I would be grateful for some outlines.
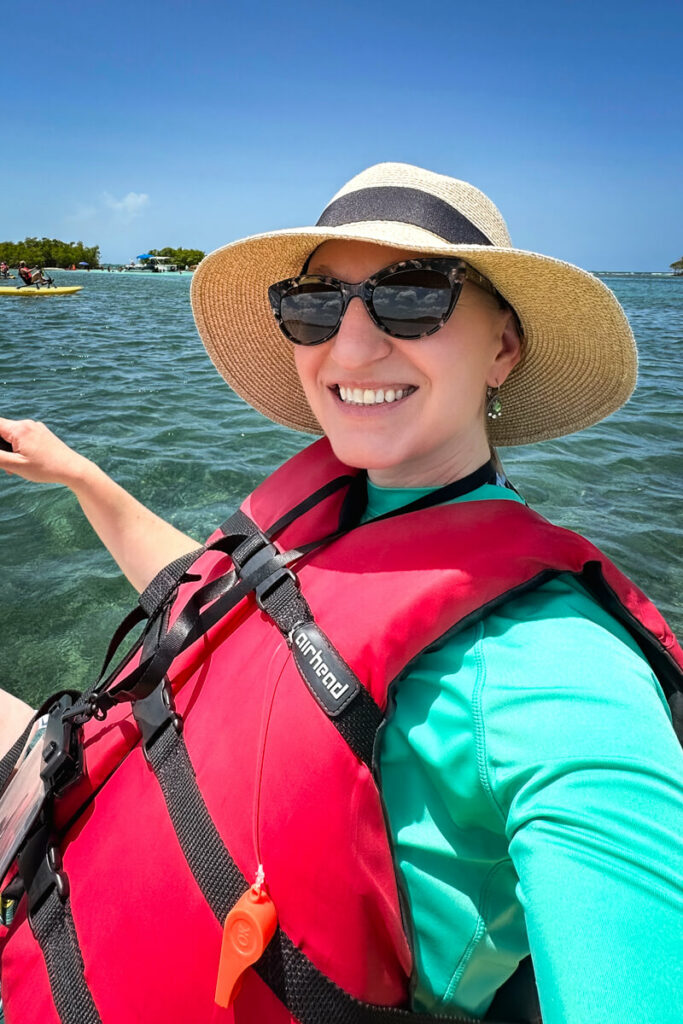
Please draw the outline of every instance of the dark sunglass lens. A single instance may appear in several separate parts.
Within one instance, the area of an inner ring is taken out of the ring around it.
[[[393,336],[407,338],[418,337],[434,329],[446,315],[451,304],[452,290],[449,279],[442,272],[431,270],[408,269],[391,274],[374,288],[372,303],[377,317]]]
[[[314,344],[324,340],[331,335],[339,323],[342,311],[343,301],[341,293],[329,285],[321,282],[300,283],[281,298],[280,313],[282,323],[289,335],[300,344]]]

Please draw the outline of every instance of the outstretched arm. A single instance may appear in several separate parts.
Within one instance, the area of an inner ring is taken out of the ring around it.
[[[0,450],[0,469],[35,482],[51,482],[63,484],[73,491],[91,525],[125,575],[138,592],[142,592],[157,573],[172,560],[198,547],[198,543],[149,510],[92,462],[66,445],[43,424],[29,420],[18,421],[0,418],[0,435],[13,446],[13,452]]]

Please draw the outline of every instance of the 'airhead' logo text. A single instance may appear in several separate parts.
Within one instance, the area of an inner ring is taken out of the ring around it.
[[[304,631],[300,629],[295,634],[293,638],[294,645],[306,659],[306,665],[314,670],[315,674],[320,680],[328,693],[338,702],[349,689],[349,683],[340,681],[324,659],[321,649],[313,644]]]

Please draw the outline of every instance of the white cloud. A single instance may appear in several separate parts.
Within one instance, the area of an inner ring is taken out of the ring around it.
[[[149,196],[144,193],[129,192],[119,200],[110,194],[105,192],[103,195],[104,202],[107,207],[115,211],[119,218],[125,222],[130,222],[142,213],[144,209],[149,203]]]

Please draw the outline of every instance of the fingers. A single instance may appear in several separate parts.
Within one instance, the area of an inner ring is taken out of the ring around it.
[[[31,432],[37,428],[44,428],[44,425],[32,420],[13,420],[0,417],[0,437],[9,447],[8,451],[17,451],[21,442],[22,437],[26,437]]]
[[[68,450],[43,423],[31,420],[11,420],[0,416],[0,435],[6,443],[0,451],[0,468],[10,474],[16,474],[35,482],[57,482],[56,472],[59,468],[59,455],[62,449]],[[7,445],[12,446],[8,451]]]
[[[7,452],[11,453],[14,451],[13,444],[13,439],[14,433],[13,428],[15,424],[14,421],[0,417],[0,456]]]
[[[17,463],[21,461],[18,455],[19,441],[22,425],[29,421],[15,421],[0,416],[0,468],[10,475],[15,472]]]
[[[14,421],[1,417],[0,418],[0,434],[5,440],[10,441],[9,435]]]
[[[31,420],[12,420],[0,417],[0,434],[12,447],[12,451],[0,451],[0,468],[36,483],[59,483],[71,486],[78,481],[82,470],[87,461],[58,437],[42,422]]]

